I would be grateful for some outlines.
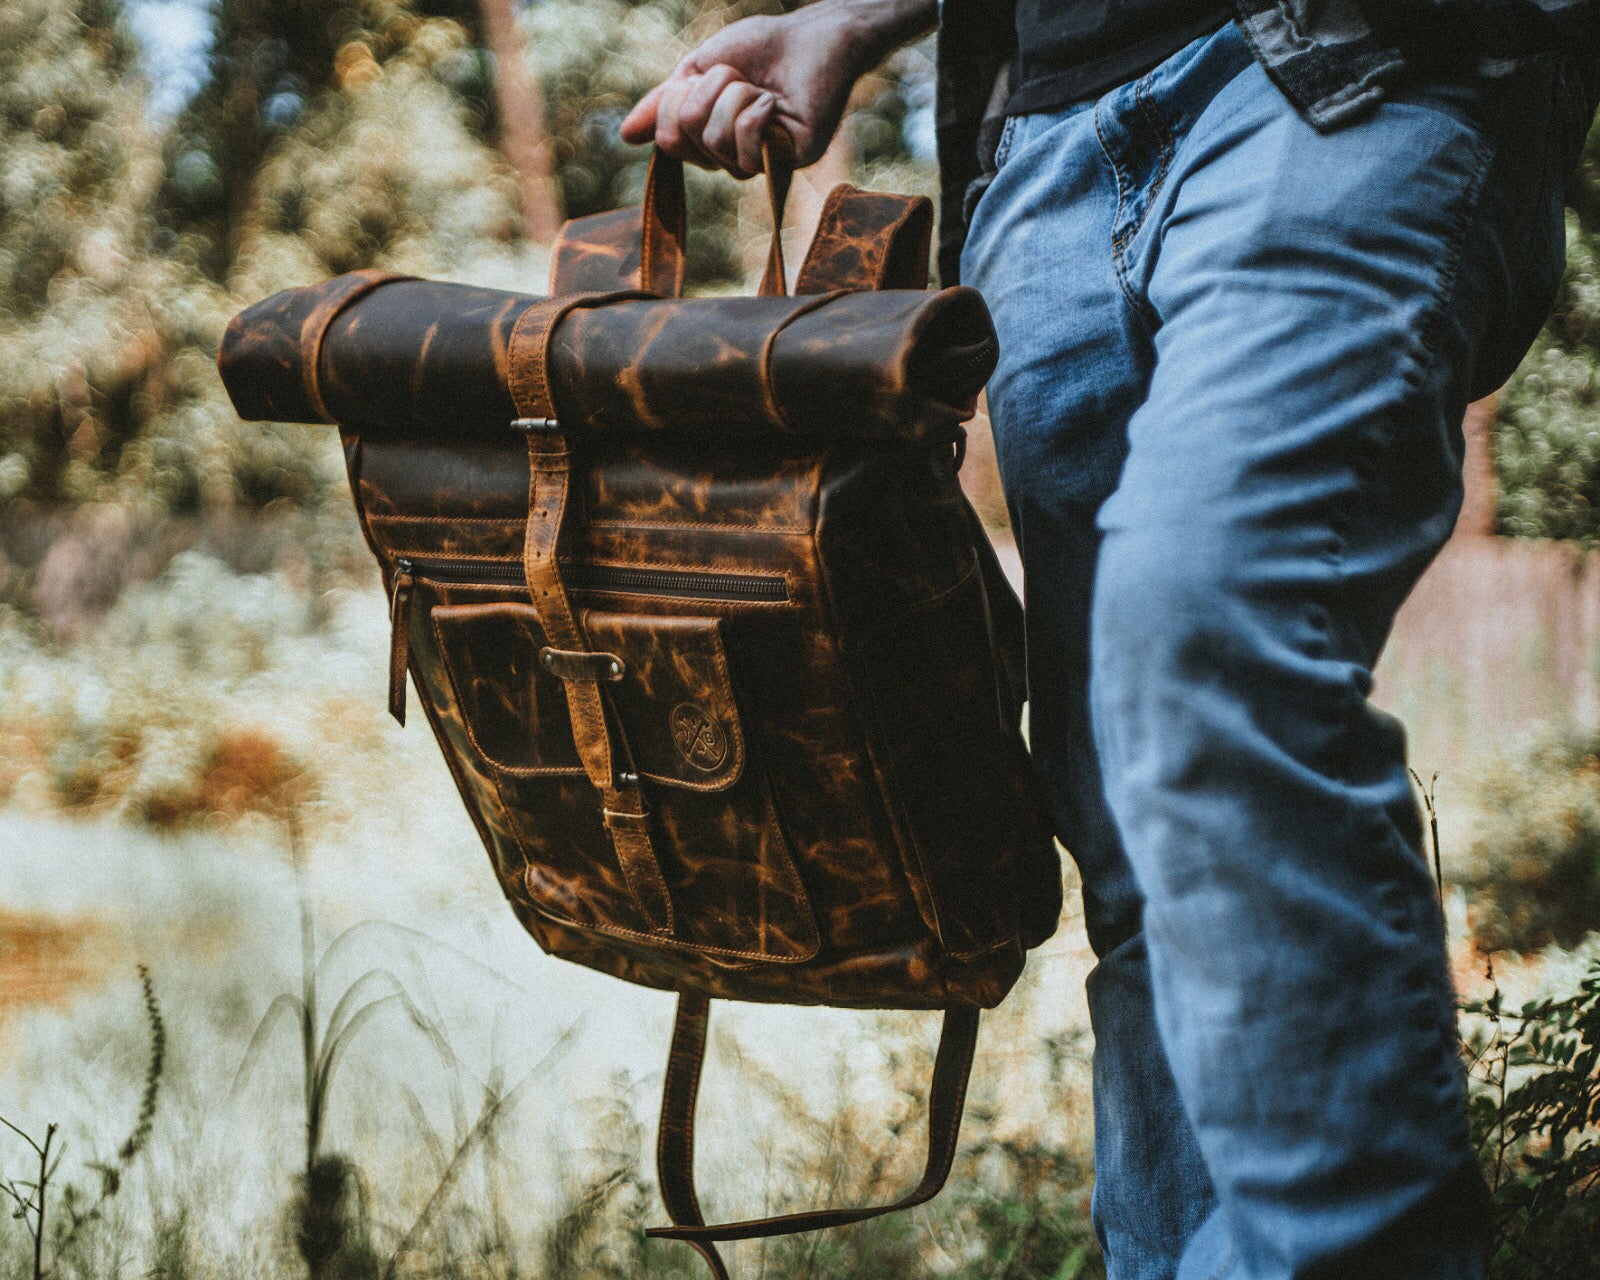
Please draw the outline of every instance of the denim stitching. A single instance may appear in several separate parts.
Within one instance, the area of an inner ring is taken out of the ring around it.
[[[1150,78],[1146,77],[1136,85],[1136,100],[1143,114],[1160,142],[1161,152],[1156,172],[1151,180],[1146,204],[1139,217],[1139,225],[1142,225],[1150,207],[1161,190],[1167,177],[1174,154],[1175,142],[1171,128],[1156,106],[1150,92]]]
[[[1160,151],[1144,202],[1135,212],[1133,207],[1135,192],[1131,167],[1126,170],[1110,144],[1101,124],[1100,108],[1106,100],[1096,105],[1095,128],[1103,152],[1111,163],[1117,179],[1118,199],[1111,246],[1113,270],[1126,301],[1149,330],[1159,326],[1159,316],[1134,287],[1127,270],[1126,251],[1142,228],[1156,197],[1162,189],[1175,153],[1175,139],[1169,125],[1150,99],[1151,77],[1147,76],[1132,85],[1135,105],[1157,140]],[[1118,227],[1126,212],[1130,220],[1127,225]]]
[[[1006,117],[992,160],[992,164],[996,174],[1003,167],[1009,157],[1012,148],[1018,120],[1018,116],[1012,115]]]
[[[1137,298],[1127,277],[1122,255],[1128,241],[1138,227],[1119,229],[1119,224],[1132,197],[1133,187],[1131,172],[1125,170],[1102,125],[1101,111],[1109,99],[1103,98],[1095,107],[1095,130],[1102,152],[1113,169],[1117,186],[1117,205],[1112,224],[1111,263],[1119,288],[1136,316],[1148,326],[1152,320]]]
[[[1144,202],[1127,234],[1123,244],[1124,253],[1143,227],[1168,175],[1175,150],[1175,140],[1170,127],[1155,105],[1150,94],[1151,78],[1147,76],[1135,84],[1135,101],[1160,145],[1160,153],[1155,172],[1149,183]],[[1131,283],[1126,280],[1124,271],[1124,282],[1130,293],[1130,301],[1152,328],[1159,324],[1159,316],[1145,298],[1131,290]]]
[[[1443,322],[1448,303],[1453,297],[1465,251],[1467,233],[1479,207],[1481,197],[1495,154],[1495,144],[1481,135],[1475,135],[1474,146],[1476,165],[1452,223],[1446,260],[1434,290],[1433,305],[1420,336],[1424,350],[1434,357],[1439,327]]]

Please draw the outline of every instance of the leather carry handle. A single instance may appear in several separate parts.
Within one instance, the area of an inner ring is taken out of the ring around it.
[[[835,290],[924,290],[928,284],[928,253],[933,242],[933,203],[924,195],[893,195],[839,183],[824,200],[812,242],[795,280],[794,293],[831,293]],[[642,287],[662,298],[676,298],[682,291],[683,239],[686,230],[679,173],[657,170],[646,181],[646,215],[630,208],[570,219],[550,250],[550,294],[560,294]],[[651,227],[650,275],[643,272],[646,226]],[[774,164],[774,177],[788,173]]]
[[[658,1183],[672,1226],[646,1229],[648,1237],[685,1241],[698,1251],[718,1280],[728,1280],[729,1273],[714,1243],[767,1237],[848,1225],[920,1205],[935,1196],[947,1181],[954,1160],[980,1018],[979,1009],[963,1006],[946,1010],[930,1088],[927,1155],[923,1174],[914,1189],[891,1204],[816,1210],[716,1225],[705,1224],[694,1185],[693,1156],[696,1101],[705,1052],[710,1000],[701,994],[681,992],[666,1073],[657,1149]]]
[[[641,288],[660,297],[675,298],[682,296],[685,277],[685,248],[687,236],[687,210],[683,161],[656,148],[652,154],[643,198],[640,264]],[[792,184],[792,145],[781,131],[763,136],[762,155],[772,226],[766,262],[758,294],[762,296],[783,296],[786,292],[785,266],[781,238],[784,211]]]

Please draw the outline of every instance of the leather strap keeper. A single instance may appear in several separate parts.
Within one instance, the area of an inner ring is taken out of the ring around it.
[[[625,666],[620,658],[612,653],[558,650],[546,645],[541,651],[540,658],[544,668],[557,677],[567,681],[619,682],[625,674]]]

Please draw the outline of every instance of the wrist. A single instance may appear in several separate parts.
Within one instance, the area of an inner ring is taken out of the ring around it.
[[[818,0],[797,12],[838,25],[846,45],[847,55],[858,74],[871,70],[897,48],[933,30],[938,22],[938,0]]]

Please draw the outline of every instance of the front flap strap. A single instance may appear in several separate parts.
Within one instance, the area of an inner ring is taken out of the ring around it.
[[[527,440],[529,467],[529,510],[523,556],[526,581],[549,645],[545,653],[558,654],[568,676],[563,680],[576,749],[590,783],[601,793],[605,820],[618,861],[644,919],[654,933],[671,934],[674,926],[672,904],[651,839],[647,806],[617,718],[609,713],[600,680],[608,680],[613,657],[585,668],[583,655],[592,653],[560,572],[558,550],[570,505],[571,452],[557,421],[546,372],[550,337],[560,319],[573,309],[635,295],[598,294],[546,300],[532,306],[519,318],[509,341],[510,388]]]
[[[647,1229],[646,1236],[685,1241],[701,1252],[719,1280],[728,1276],[712,1242],[753,1239],[847,1225],[919,1205],[934,1197],[949,1178],[957,1141],[979,1024],[979,1010],[968,1006],[946,1010],[930,1091],[927,1156],[923,1175],[911,1193],[888,1205],[816,1210],[710,1226],[704,1224],[694,1187],[693,1158],[695,1105],[704,1054],[709,1003],[704,996],[680,993],[676,1026],[666,1074],[658,1142],[658,1176],[663,1202],[674,1226]]]

